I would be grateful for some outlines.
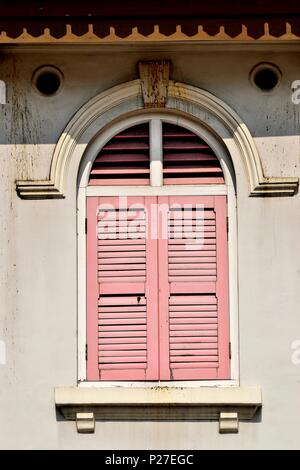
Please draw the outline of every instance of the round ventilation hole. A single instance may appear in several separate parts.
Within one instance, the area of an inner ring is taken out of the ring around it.
[[[254,85],[254,86],[262,91],[267,92],[274,90],[279,83],[281,78],[281,73],[278,67],[272,64],[266,63],[256,65],[252,71],[251,70],[250,77],[251,81]]]
[[[63,79],[63,75],[56,67],[50,66],[43,66],[34,72],[32,81],[35,88],[39,93],[45,96],[49,97],[54,95],[58,92],[61,87]]]

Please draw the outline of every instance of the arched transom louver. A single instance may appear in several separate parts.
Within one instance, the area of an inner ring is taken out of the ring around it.
[[[155,186],[167,185],[224,184],[224,176],[219,160],[206,142],[193,132],[177,125],[155,121],[154,125],[146,123],[132,127],[121,132],[106,143],[93,163],[90,175],[89,185],[150,185]]]

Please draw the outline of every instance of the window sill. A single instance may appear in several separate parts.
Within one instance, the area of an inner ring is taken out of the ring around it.
[[[262,403],[261,391],[259,387],[214,387],[192,388],[161,387],[129,388],[124,387],[105,387],[101,388],[91,387],[60,387],[55,389],[55,404],[66,420],[76,420],[78,432],[94,432],[95,424],[95,419],[106,420],[220,420],[219,432],[223,433],[228,432],[238,432],[238,419],[251,420]]]

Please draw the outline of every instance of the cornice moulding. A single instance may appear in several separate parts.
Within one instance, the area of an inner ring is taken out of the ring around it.
[[[160,25],[154,25],[154,31],[150,34],[143,34],[137,27],[133,27],[130,34],[124,37],[118,36],[114,26],[110,26],[108,36],[100,37],[95,33],[93,24],[88,24],[86,33],[81,35],[77,35],[73,33],[71,24],[66,24],[66,31],[64,35],[58,38],[53,35],[49,27],[45,27],[43,34],[34,37],[26,27],[23,28],[23,32],[18,36],[14,38],[9,36],[6,31],[2,31],[0,35],[0,44],[13,45],[24,45],[37,44],[35,45],[56,44],[94,44],[139,43],[143,44],[148,43],[181,43],[186,42],[195,43],[200,42],[249,43],[263,43],[267,42],[282,43],[300,42],[300,37],[293,32],[291,24],[286,22],[285,26],[286,28],[285,33],[279,36],[275,36],[270,33],[270,23],[266,22],[264,25],[264,31],[262,35],[257,38],[248,33],[247,25],[241,24],[241,32],[233,36],[231,32],[226,30],[224,25],[219,25],[219,30],[216,34],[212,35],[206,32],[203,25],[198,25],[198,29],[196,34],[190,36],[184,33],[182,25],[177,25],[174,33],[169,35],[160,32]]]

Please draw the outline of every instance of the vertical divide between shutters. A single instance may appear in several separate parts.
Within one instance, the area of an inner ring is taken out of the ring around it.
[[[87,197],[87,341],[88,347],[87,380],[181,380],[224,379],[229,378],[228,264],[227,257],[226,196],[146,196],[148,197],[127,197],[127,207],[119,197]],[[181,207],[185,207],[183,225],[180,213]],[[167,208],[167,217],[163,216],[163,208]],[[200,212],[201,223],[197,223]]]

